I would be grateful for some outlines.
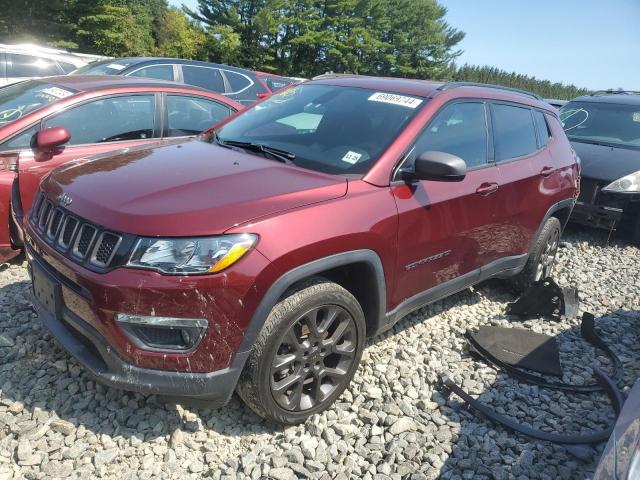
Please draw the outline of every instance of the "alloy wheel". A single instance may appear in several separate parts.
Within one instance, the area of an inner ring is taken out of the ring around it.
[[[535,281],[538,281],[548,277],[550,275],[558,248],[559,242],[559,232],[555,229],[547,240],[547,241],[541,254],[536,269]]]
[[[355,321],[347,310],[337,305],[323,305],[311,309],[294,321],[284,335],[272,361],[270,379],[270,387],[274,399],[281,408],[290,411],[305,411],[322,403],[338,389],[342,390],[349,378],[348,374],[355,360],[358,340]]]

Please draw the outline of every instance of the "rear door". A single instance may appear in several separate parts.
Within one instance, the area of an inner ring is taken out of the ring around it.
[[[465,179],[460,182],[421,181],[411,185],[403,182],[395,182],[392,187],[399,214],[398,255],[398,281],[396,291],[396,300],[401,301],[426,290],[456,279],[462,282],[471,283],[479,278],[480,267],[496,258],[494,244],[496,193],[500,184],[499,171],[490,160],[491,143],[489,138],[487,120],[487,104],[482,100],[463,100],[447,104],[433,118],[413,146],[403,163],[402,168],[410,166],[417,156],[427,151],[441,151],[456,155],[465,160],[468,169]]]
[[[176,75],[176,65],[170,64],[157,64],[155,65],[147,65],[127,73],[127,76],[135,76],[170,81],[178,81],[178,75]]]
[[[527,252],[530,242],[540,223],[548,207],[544,199],[545,191],[554,192],[557,188],[557,177],[554,173],[553,165],[547,145],[549,139],[546,123],[540,125],[541,131],[536,127],[536,117],[542,114],[535,109],[526,105],[494,101],[491,105],[495,158],[503,183],[497,193],[496,215],[500,217],[499,235],[496,236],[496,245],[502,256],[515,256]]]
[[[73,159],[104,153],[118,149],[151,143],[160,136],[160,123],[156,106],[158,102],[156,94],[145,93],[108,96],[88,101],[52,115],[44,119],[39,126],[43,128],[62,126],[71,132],[71,139],[60,151],[44,161],[28,147],[36,131],[24,133],[20,140],[25,150],[21,153],[19,163],[19,183],[23,209],[25,213],[30,207],[42,177],[54,168]]]
[[[223,94],[228,91],[227,83],[219,68],[183,64],[181,67],[182,82],[186,84],[196,86],[215,92]]]

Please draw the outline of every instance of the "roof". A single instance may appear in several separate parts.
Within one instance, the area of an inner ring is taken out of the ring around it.
[[[152,79],[143,77],[106,75],[68,75],[64,76],[45,77],[37,80],[51,83],[79,91],[89,91],[113,88],[142,87],[156,88],[161,87],[177,87],[183,89],[195,90],[210,93],[210,91],[199,87],[170,81]]]
[[[121,57],[123,58],[111,59],[106,59],[92,65],[96,65],[113,62],[116,63],[126,64],[125,70],[144,63],[162,63],[183,64],[218,68],[241,72],[251,72],[251,70],[239,67],[209,62],[168,57]]]
[[[62,50],[55,49],[26,44],[9,45],[7,44],[0,44],[0,50],[10,53],[21,54],[50,59],[63,61],[71,63],[77,67],[80,67],[99,57],[88,55],[80,55]]]
[[[577,101],[593,103],[604,103],[617,104],[636,105],[640,105],[640,92],[620,92],[618,93],[609,91],[607,92],[597,92],[593,94],[578,97],[571,100],[571,102]]]
[[[541,101],[539,97],[532,93],[489,84],[480,84],[465,82],[440,82],[424,80],[389,77],[375,77],[355,75],[328,74],[313,78],[312,82],[322,84],[357,87],[391,92],[399,94],[431,98],[446,91],[450,91],[460,89],[462,93],[482,91],[482,96],[489,99],[510,100],[516,97],[518,102],[550,111],[549,105]]]

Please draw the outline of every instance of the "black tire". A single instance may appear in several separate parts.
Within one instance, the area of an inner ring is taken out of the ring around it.
[[[366,324],[361,306],[352,294],[339,285],[317,277],[303,282],[286,294],[284,298],[274,306],[257,338],[240,378],[236,390],[244,402],[261,417],[282,424],[296,424],[304,422],[308,417],[329,407],[347,387],[360,362],[366,334]]]
[[[539,235],[536,240],[530,255],[524,268],[520,273],[509,280],[509,283],[515,293],[521,293],[535,282],[549,276],[554,263],[559,243],[562,228],[559,220],[555,217],[550,217],[545,223]]]

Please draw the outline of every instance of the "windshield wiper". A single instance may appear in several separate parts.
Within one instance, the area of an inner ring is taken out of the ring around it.
[[[214,132],[214,139],[216,143],[224,147],[237,147],[243,149],[265,153],[282,162],[288,164],[294,164],[293,161],[296,157],[294,153],[281,149],[258,143],[229,140],[222,140],[218,137],[217,132]]]

